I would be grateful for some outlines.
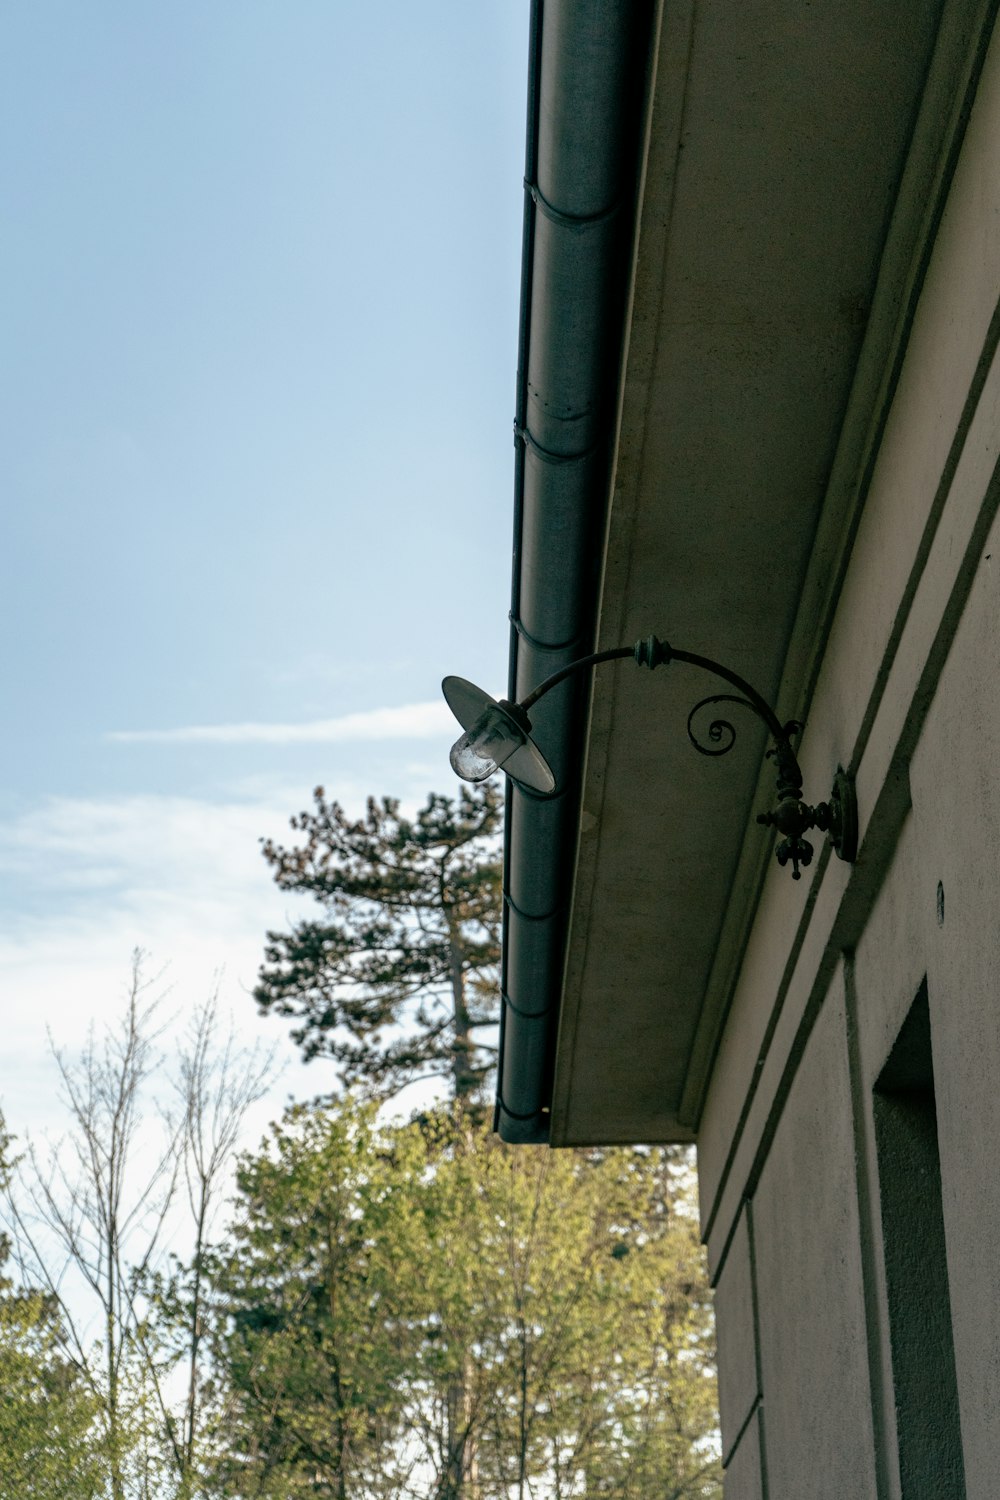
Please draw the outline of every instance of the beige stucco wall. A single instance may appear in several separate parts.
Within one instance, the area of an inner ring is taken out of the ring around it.
[[[930,1017],[942,1200],[965,1489],[976,1500],[994,1500],[1000,1489],[1000,816],[1000,358],[1000,47],[994,42],[986,62],[927,271],[825,654],[801,755],[807,787],[828,786],[839,763],[854,772],[858,792],[862,850],[854,868],[825,855],[797,886],[777,867],[768,875],[717,1057],[699,1133],[703,1224],[717,1286],[723,1443],[729,1499],[901,1496],[891,1336],[873,1092],[902,1024],[925,983]],[[926,1494],[955,1494],[953,1474]]]

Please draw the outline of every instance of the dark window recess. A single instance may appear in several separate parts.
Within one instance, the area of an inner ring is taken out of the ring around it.
[[[947,1270],[927,989],[924,984],[908,1014],[874,1089],[874,1109],[902,1500],[965,1500],[965,1486]]]

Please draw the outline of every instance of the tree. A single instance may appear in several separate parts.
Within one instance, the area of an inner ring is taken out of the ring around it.
[[[236,1215],[212,1273],[216,1356],[229,1388],[229,1450],[217,1476],[219,1492],[281,1497],[394,1495],[406,1493],[407,1456],[400,1394],[414,1368],[413,1297],[421,1276],[418,1210],[410,1193],[427,1164],[419,1135],[407,1131],[390,1140],[378,1130],[373,1104],[291,1107],[272,1129],[263,1152],[243,1159],[237,1177]]]
[[[231,1246],[213,1272],[216,1348],[236,1416],[226,1483],[239,1495],[379,1500],[445,1500],[458,1492],[487,1500],[524,1500],[538,1494],[714,1500],[719,1496],[711,1312],[691,1195],[691,1175],[682,1154],[662,1151],[561,1152],[505,1147],[479,1129],[470,1147],[468,1113],[435,1112],[407,1125],[380,1124],[371,1106],[345,1102],[295,1107],[275,1129],[265,1151],[242,1162]],[[456,1440],[473,1459],[456,1477]],[[455,1392],[464,1402],[456,1426]]]
[[[365,817],[353,821],[317,787],[313,809],[292,818],[291,826],[303,839],[290,849],[265,840],[263,850],[281,889],[312,895],[323,907],[323,918],[299,921],[287,934],[270,933],[255,995],[261,1010],[300,1019],[292,1034],[307,1059],[322,1052],[339,1063],[343,1084],[385,1095],[424,1079],[444,1079],[453,1098],[469,1107],[478,1100],[495,1051],[480,1035],[497,1020],[501,876],[498,841],[503,802],[494,786],[462,787],[457,801],[433,793],[413,820],[403,817],[396,799],[368,800]],[[474,1444],[463,1415],[469,1403],[465,1372],[457,1370],[448,1396],[451,1491],[459,1497],[474,1463]]]
[[[71,1128],[56,1148],[30,1145],[16,1176],[4,1183],[7,1215],[23,1277],[43,1286],[46,1305],[57,1310],[63,1341],[94,1405],[99,1437],[90,1450],[99,1455],[111,1500],[173,1495],[185,1500],[196,1492],[199,1462],[202,1332],[201,1285],[213,1217],[246,1112],[261,1094],[270,1059],[242,1053],[218,1036],[216,994],[194,1013],[186,1041],[179,1046],[174,1077],[160,1072],[157,981],[146,976],[144,953],[135,950],[122,1017],[99,1035],[93,1030],[78,1058],[53,1048]],[[169,1261],[161,1247],[169,1214],[171,1231],[178,1233],[176,1190],[181,1181],[186,1185],[193,1247],[189,1262]],[[149,1105],[146,1090],[154,1073],[174,1095],[174,1110]],[[171,1377],[182,1367],[183,1384]]]
[[[693,1178],[683,1154],[662,1149],[552,1152],[545,1148],[510,1148],[483,1134],[473,1151],[447,1150],[439,1161],[430,1196],[436,1223],[431,1295],[447,1332],[435,1345],[435,1358],[448,1348],[453,1366],[473,1350],[468,1406],[476,1457],[476,1487],[483,1496],[526,1496],[539,1493],[626,1496],[654,1494],[666,1500],[701,1500],[719,1493],[713,1435],[717,1423],[711,1307],[692,1196]]]
[[[98,1412],[77,1367],[67,1355],[65,1333],[52,1298],[38,1289],[18,1287],[2,1272],[9,1257],[9,1241],[0,1235],[0,1500],[21,1500],[28,1494],[39,1500],[97,1500],[102,1492],[100,1469],[92,1451]],[[10,1139],[0,1122],[0,1182],[6,1183],[10,1169]]]
[[[153,1312],[142,1328],[150,1368],[155,1368],[154,1352],[166,1372],[183,1372],[185,1393],[179,1413],[162,1403],[162,1384],[156,1381],[180,1500],[197,1493],[210,1435],[205,1415],[206,1397],[215,1387],[205,1370],[205,1289],[211,1242],[222,1192],[229,1184],[229,1171],[249,1109],[263,1096],[272,1067],[273,1051],[245,1051],[236,1047],[233,1034],[221,1035],[217,986],[206,1003],[195,1010],[188,1024],[186,1042],[179,1050],[172,1085],[180,1119],[172,1133],[179,1144],[179,1173],[186,1198],[192,1241],[187,1259],[174,1256],[169,1276],[156,1271],[143,1278]]]
[[[308,1057],[323,1053],[339,1062],[343,1081],[378,1096],[422,1077],[443,1077],[460,1109],[417,1189],[426,1239],[417,1261],[423,1313],[412,1299],[404,1326],[425,1328],[407,1377],[410,1406],[399,1424],[419,1446],[420,1491],[440,1500],[527,1493],[540,1485],[560,1494],[633,1494],[645,1486],[669,1496],[717,1494],[711,1434],[715,1426],[710,1317],[693,1217],[680,1211],[671,1172],[686,1170],[659,1154],[594,1154],[556,1159],[522,1150],[510,1154],[485,1137],[470,1144],[474,1110],[487,1069],[486,1049],[475,1042],[476,1028],[495,1018],[500,909],[499,795],[487,785],[461,791],[459,803],[434,795],[413,821],[400,817],[398,802],[369,800],[366,818],[353,822],[318,789],[314,809],[291,820],[301,839],[289,848],[266,842],[263,849],[281,888],[317,898],[324,915],[270,935],[256,995],[260,1008],[297,1019],[293,1036]],[[609,1242],[600,1224],[623,1224],[630,1214],[642,1227],[638,1239]],[[496,1197],[504,1181],[516,1211]],[[523,1305],[512,1310],[509,1297],[518,1285]],[[690,1296],[675,1291],[681,1267]],[[283,1324],[285,1348],[295,1347],[291,1330]],[[658,1194],[663,1223],[654,1233]],[[563,1304],[553,1287],[569,1288]],[[529,1181],[537,1198],[529,1212]]]
[[[73,1129],[58,1150],[45,1152],[30,1146],[16,1191],[7,1200],[23,1268],[42,1283],[60,1309],[74,1357],[97,1402],[103,1431],[100,1448],[107,1465],[111,1500],[126,1500],[136,1421],[143,1402],[137,1398],[140,1315],[135,1300],[136,1284],[153,1260],[173,1192],[176,1169],[175,1141],[162,1142],[138,1167],[142,1088],[155,1062],[153,1019],[156,1008],[138,951],[134,954],[122,1021],[99,1038],[92,1031],[79,1061],[53,1049]],[[99,1331],[94,1344],[81,1314],[81,1305],[94,1310]],[[67,1273],[77,1284],[76,1294],[65,1295]]]
[[[305,1056],[330,1055],[339,1065],[344,1085],[390,1092],[425,1078],[444,1078],[456,1099],[471,1099],[480,1091],[492,1051],[480,1034],[497,1020],[500,901],[498,834],[502,810],[500,795],[490,784],[462,788],[457,801],[433,793],[412,820],[403,816],[396,799],[369,800],[364,818],[353,820],[317,787],[313,808],[290,819],[301,840],[289,848],[264,840],[263,852],[281,889],[313,896],[323,908],[322,918],[298,921],[286,933],[269,933],[255,998],[261,1010],[298,1019],[292,1034]]]

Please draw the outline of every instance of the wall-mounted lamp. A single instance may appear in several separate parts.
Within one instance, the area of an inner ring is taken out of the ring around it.
[[[615,648],[585,656],[554,673],[518,703],[494,699],[467,680],[454,676],[445,677],[442,686],[446,701],[465,731],[450,751],[451,766],[462,779],[478,783],[502,768],[519,786],[543,795],[555,790],[555,777],[532,738],[528,709],[570,675],[612,660],[632,657],[638,665],[653,668],[675,661],[697,666],[736,687],[738,694],[715,694],[698,701],[688,716],[688,735],[696,750],[711,757],[727,754],[736,740],[736,730],[727,719],[715,718],[707,725],[707,742],[695,733],[695,719],[701,709],[723,702],[750,709],[766,726],[774,743],[768,753],[776,765],[777,807],[758,816],[758,823],[774,827],[782,837],[775,852],[780,865],[791,863],[795,880],[812,859],[813,847],[803,835],[811,828],[827,833],[838,857],[852,863],[857,855],[857,815],[853,781],[839,769],[828,801],[811,806],[801,800],[802,776],[790,738],[803,727],[795,721],[782,725],[769,705],[742,677],[711,659],[675,648],[651,635],[632,647]]]

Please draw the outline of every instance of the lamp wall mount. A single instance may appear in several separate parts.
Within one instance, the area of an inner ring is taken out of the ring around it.
[[[781,837],[774,852],[780,866],[791,865],[794,880],[813,859],[813,847],[804,834],[813,829],[828,835],[836,855],[847,863],[856,860],[858,833],[856,800],[852,778],[839,768],[828,800],[811,806],[802,800],[802,773],[791,741],[803,728],[796,720],[782,724],[766,700],[740,675],[712,659],[674,647],[652,634],[630,647],[619,647],[583,656],[550,676],[517,703],[494,699],[461,678],[447,677],[442,685],[446,699],[465,731],[451,751],[451,766],[465,779],[481,781],[500,768],[532,792],[548,793],[555,789],[555,778],[530,735],[529,709],[567,677],[610,661],[632,657],[637,665],[651,669],[676,662],[695,666],[727,682],[736,692],[717,693],[701,699],[690,711],[687,723],[688,738],[699,753],[714,758],[731,752],[738,734],[730,717],[712,714],[705,723],[704,712],[725,705],[749,710],[765,725],[772,742],[767,754],[775,763],[777,805],[756,818],[759,824],[774,828]]]

